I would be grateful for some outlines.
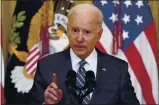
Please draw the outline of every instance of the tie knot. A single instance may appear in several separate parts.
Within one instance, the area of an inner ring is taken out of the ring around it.
[[[87,62],[85,60],[81,60],[79,63],[79,64],[82,68]]]

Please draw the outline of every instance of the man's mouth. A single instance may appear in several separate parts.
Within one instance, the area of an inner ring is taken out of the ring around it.
[[[82,49],[87,48],[85,46],[75,45],[76,48]]]

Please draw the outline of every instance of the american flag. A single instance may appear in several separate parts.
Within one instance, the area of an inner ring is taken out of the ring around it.
[[[39,44],[37,44],[33,46],[30,51],[28,55],[28,56],[25,67],[26,67],[27,74],[31,75],[35,75],[35,73],[37,69],[37,62],[40,58],[40,53]]]
[[[102,51],[107,53],[111,55],[113,55],[126,61],[129,63],[129,72],[131,76],[131,80],[133,85],[135,89],[136,95],[140,102],[140,104],[158,104],[159,102],[159,88],[158,79],[157,58],[157,39],[154,20],[153,20],[151,12],[149,6],[148,1],[144,0],[144,1],[139,0],[139,1],[135,0],[133,1],[129,0],[121,1],[116,0],[112,1],[108,0],[97,0],[93,2],[95,6],[97,6],[102,12],[104,16],[104,22],[103,27],[104,31],[100,41],[101,42],[97,43],[97,47],[101,49]],[[117,49],[116,48],[117,52],[116,54],[112,53],[113,51],[113,47],[114,41],[113,43],[114,33],[114,28],[115,22],[116,22],[121,19],[122,21],[122,30],[123,46]],[[119,12],[119,8],[120,10],[120,15]]]

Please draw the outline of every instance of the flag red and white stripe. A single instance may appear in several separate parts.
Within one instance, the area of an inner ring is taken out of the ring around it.
[[[30,51],[25,65],[27,72],[29,75],[35,75],[37,68],[37,63],[40,57],[40,53],[39,44],[35,44],[37,45],[34,45],[32,49]]]

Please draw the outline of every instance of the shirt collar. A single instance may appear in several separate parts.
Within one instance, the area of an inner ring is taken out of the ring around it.
[[[78,63],[82,60],[72,51],[74,50],[70,49],[70,54],[72,63],[72,67],[74,67],[78,65]]]
[[[97,53],[94,47],[93,52],[84,60],[88,63],[87,64],[91,66],[91,69],[96,70],[97,68],[96,67],[97,57]],[[81,60],[73,51],[74,50],[70,49],[70,53],[72,64],[73,67],[78,65]]]

